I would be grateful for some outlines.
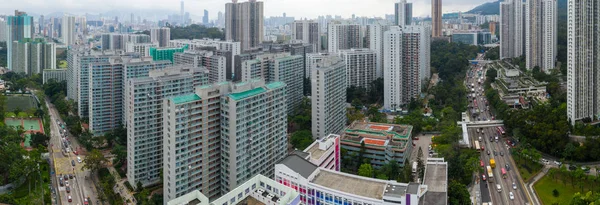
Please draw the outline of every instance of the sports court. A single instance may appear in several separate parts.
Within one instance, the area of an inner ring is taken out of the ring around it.
[[[15,130],[18,126],[22,126],[24,128],[25,132],[23,136],[24,138],[23,144],[21,145],[27,149],[31,149],[31,134],[34,133],[38,132],[40,133],[44,133],[43,129],[43,125],[40,119],[36,118],[31,118],[33,119],[5,119],[5,123],[6,125],[15,127]]]
[[[23,111],[28,110],[32,108],[37,108],[37,103],[35,99],[30,95],[9,95],[6,100],[7,110],[8,111],[13,111],[18,108]]]

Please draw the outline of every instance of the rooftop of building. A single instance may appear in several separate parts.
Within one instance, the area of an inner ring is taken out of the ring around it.
[[[319,167],[306,160],[302,157],[299,155],[293,154],[288,156],[281,160],[278,164],[282,164],[293,170],[301,175],[302,177],[307,178]]]
[[[263,93],[267,91],[265,88],[261,87],[259,87],[252,89],[241,92],[228,94],[234,100],[240,100],[253,96]]]
[[[428,158],[426,163],[424,179],[423,184],[427,186],[427,191],[421,200],[420,204],[429,205],[431,204],[436,205],[446,205],[447,203],[447,186],[448,182],[447,173],[447,162],[445,162],[443,158]],[[439,200],[441,199],[446,199],[446,200]]]
[[[311,146],[310,145],[306,151],[308,153],[310,153],[311,157],[311,158],[315,159],[319,159],[325,152],[327,150],[321,150],[319,147],[318,143],[313,143]]]
[[[409,141],[413,127],[409,125],[388,124],[382,123],[378,123],[355,121],[345,130],[342,139],[342,141],[355,143],[359,144],[363,141],[366,145],[377,146],[392,146],[396,148],[402,149],[406,147]]]
[[[187,94],[189,95],[184,95],[171,98],[174,104],[181,104],[190,102],[200,100],[201,98],[196,94]]]
[[[388,184],[381,180],[371,179],[354,175],[347,174],[339,172],[331,171],[324,169],[320,169],[320,172],[310,181],[313,183],[321,186],[355,195],[381,200],[383,197],[384,190]]]
[[[266,84],[266,87],[269,89],[275,89],[286,86],[286,84],[282,82],[278,81],[277,82],[273,82],[268,84]]]

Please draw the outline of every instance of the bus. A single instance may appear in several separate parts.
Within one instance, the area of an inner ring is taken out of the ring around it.
[[[503,129],[500,125],[498,128],[497,126],[497,131],[499,135],[505,135],[505,132],[504,127]]]
[[[416,173],[417,171],[418,162],[413,162],[412,167],[412,173]]]
[[[501,168],[501,173],[504,179],[505,178],[507,177],[506,174],[507,173],[505,169],[506,168]]]
[[[490,166],[487,166],[486,169],[487,169],[488,177],[488,182],[492,182],[493,178],[493,174],[492,169]]]
[[[479,141],[475,141],[474,140],[475,148],[478,152],[482,150],[481,149],[480,146]]]

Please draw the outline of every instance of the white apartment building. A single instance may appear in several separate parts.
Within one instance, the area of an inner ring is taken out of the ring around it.
[[[287,155],[287,125],[286,84],[281,82],[273,82],[265,85],[263,80],[251,80],[253,81],[239,83],[234,85],[231,92],[221,98],[222,119],[221,128],[221,183],[222,193],[227,193],[258,174],[273,177],[275,164]]]
[[[376,78],[383,78],[384,52],[384,32],[389,30],[390,26],[386,24],[380,23],[372,24],[367,26],[367,31],[369,39],[369,49],[370,49],[376,52],[376,69],[375,74]]]
[[[44,69],[43,72],[43,83],[45,84],[51,80],[49,79],[53,79],[57,81],[57,82],[66,81],[67,79],[67,69]]]
[[[46,42],[42,39],[34,39],[26,38],[18,41],[11,42],[12,46],[11,55],[12,70],[17,73],[23,73],[29,75],[37,74],[41,73],[45,69],[56,69],[56,46],[54,43]]]
[[[525,33],[523,24],[525,24],[525,11],[526,3],[524,3],[520,0],[507,0],[500,3],[500,59],[509,58],[519,57],[524,54],[525,42]]]
[[[399,0],[399,2],[395,3],[395,25],[402,27],[407,26],[412,24],[412,3],[407,3],[407,0]]]
[[[549,74],[554,67],[557,53],[556,49],[557,45],[557,19],[558,13],[556,0],[528,0],[525,12],[526,33],[525,38],[526,50],[525,54],[526,58],[526,68],[530,70],[537,66],[543,71]]]
[[[349,174],[319,167],[296,155],[290,155],[279,163],[275,165],[275,181],[298,191],[301,203],[309,205],[326,204],[383,204],[388,205],[399,204],[419,204],[420,199],[427,193],[428,187],[417,183],[399,183],[393,180],[383,180]]]
[[[258,202],[259,204],[270,205],[301,205],[298,192],[275,181],[268,177],[258,174],[251,179],[245,182],[233,190],[224,194],[223,196],[210,202],[209,198],[199,191],[197,190],[167,202],[164,204],[171,205],[226,205],[251,204],[248,202]]]
[[[155,48],[159,47],[157,42],[147,43],[141,43],[127,42],[126,45],[125,51],[128,52],[133,52],[138,53],[142,56],[150,56],[150,48],[155,47]]]
[[[339,22],[333,22],[328,25],[328,33],[327,31],[328,38],[328,53],[336,53],[340,50],[345,49],[358,48],[362,48],[363,42],[362,37],[361,26],[357,24],[343,24]]]
[[[567,65],[568,69],[567,78],[567,115],[572,124],[581,119],[588,118],[600,118],[600,68],[598,64],[600,61],[598,53],[600,52],[600,34],[593,25],[598,25],[600,22],[600,14],[596,11],[600,10],[600,2],[593,0],[582,0],[580,1],[568,1],[568,20],[567,24],[568,28]]]
[[[62,18],[62,22],[61,26],[62,30],[61,35],[62,33],[62,42],[67,46],[75,44],[76,37],[75,18],[74,16],[63,16]]]
[[[213,51],[197,50],[187,50],[182,53],[173,53],[173,65],[191,65],[195,67],[203,67],[209,70],[209,82],[213,83],[226,81],[227,57],[219,55],[214,55]]]
[[[175,39],[169,41],[169,47],[182,47],[187,45],[189,50],[204,50],[207,48],[213,48],[217,50],[231,51],[233,55],[237,55],[241,54],[241,46],[240,42],[228,41],[224,41],[217,39],[211,39],[206,38],[202,39],[194,39],[190,40],[186,39]]]
[[[150,31],[150,36],[151,42],[157,42],[159,45],[159,47],[167,47],[169,46],[170,36],[170,28],[166,27],[162,27],[160,28],[152,28]]]
[[[149,72],[149,77],[135,78],[126,80],[124,99],[125,97],[124,111],[127,127],[127,177],[130,183],[135,186],[139,181],[145,186],[160,182],[160,172],[163,168],[163,141],[164,136],[163,129],[163,109],[164,99],[189,94],[193,92],[195,87],[202,85],[208,84],[208,70],[201,68],[194,68],[190,66],[177,66],[159,70],[154,70]]]
[[[313,20],[295,20],[292,25],[292,35],[291,40],[293,41],[300,42],[304,44],[310,44],[313,46],[312,51],[319,51],[321,46],[321,40],[320,36],[321,30],[318,22]]]
[[[311,70],[311,88],[312,136],[314,140],[332,134],[339,134],[345,126],[347,121],[346,112],[346,66],[343,60],[335,56],[330,56],[315,64],[315,68]]]
[[[372,50],[366,49],[352,49],[348,50],[339,50],[339,56],[344,60],[346,67],[346,83],[347,87],[355,86],[367,89],[370,88],[370,83],[375,80],[376,68],[376,52]]]
[[[393,110],[410,103],[411,99],[415,99],[419,97],[422,84],[426,83],[430,76],[430,31],[429,27],[423,26],[407,26],[403,28],[394,26],[384,33],[384,108]]]

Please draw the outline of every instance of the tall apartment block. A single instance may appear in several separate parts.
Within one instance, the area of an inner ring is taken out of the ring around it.
[[[246,81],[258,78],[262,78],[267,82],[282,82],[286,84],[287,114],[293,114],[299,107],[303,97],[303,73],[302,73],[304,62],[304,58],[299,55],[292,56],[288,53],[278,53],[274,54],[265,54],[257,55],[255,59],[242,61],[241,80]]]
[[[232,41],[224,41],[217,39],[194,39],[193,40],[181,39],[171,40],[168,46],[175,47],[179,47],[188,46],[189,50],[207,50],[211,51],[216,55],[225,56],[227,60],[226,71],[226,79],[229,80],[233,79],[235,75],[234,66],[239,62],[236,62],[236,56],[241,54],[241,43]]]
[[[558,13],[556,0],[528,0],[525,13],[526,13],[525,19],[526,29],[525,41],[526,49],[525,55],[526,57],[526,68],[530,70],[537,66],[543,71],[549,74],[554,67],[557,53],[557,19]]]
[[[376,52],[372,50],[366,49],[351,49],[349,50],[340,50],[339,52],[340,58],[344,59],[346,70],[346,77],[347,75],[346,85],[349,87],[353,86],[367,89],[370,87],[370,83],[375,80],[376,66]]]
[[[6,17],[6,26],[7,34],[6,38],[7,46],[7,65],[9,70],[13,70],[12,65],[13,46],[12,42],[21,40],[27,38],[33,38],[34,26],[34,21],[32,16],[28,16],[25,12],[21,12],[15,9],[15,15]]]
[[[124,96],[125,100],[124,108],[127,127],[127,162],[127,177],[131,184],[135,186],[139,181],[145,186],[160,182],[160,172],[163,168],[163,144],[164,140],[163,125],[163,121],[165,118],[163,109],[164,99],[168,99],[172,97],[187,95],[194,92],[195,87],[208,84],[208,70],[201,68],[194,68],[190,66],[181,66],[167,68],[162,70],[151,70],[148,77],[127,79],[126,83]]]
[[[395,25],[403,27],[412,24],[412,3],[407,3],[407,0],[399,0],[399,2],[395,3]]]
[[[7,23],[4,19],[0,19],[0,42],[7,42],[8,27]]]
[[[214,55],[212,51],[198,50],[189,50],[182,53],[175,53],[173,57],[174,61],[173,60],[174,65],[191,65],[195,67],[203,67],[209,69],[209,82],[212,83],[222,82],[226,81],[227,58],[224,56]]]
[[[383,78],[383,70],[384,60],[383,56],[384,50],[384,32],[390,29],[390,25],[382,23],[374,23],[376,24],[371,24],[367,26],[367,32],[369,44],[369,49],[376,52],[376,60],[375,64],[376,68],[375,75],[376,78]]]
[[[327,31],[328,39],[328,53],[337,53],[339,50],[357,48],[362,48],[363,42],[361,31],[361,26],[357,24],[342,24],[338,22],[333,22],[328,25],[328,33]]]
[[[221,98],[222,125],[221,130],[221,155],[222,194],[232,190],[257,174],[273,177],[275,164],[287,155],[287,127],[286,84],[281,82],[263,83],[259,80],[236,84],[233,92]]]
[[[346,112],[346,66],[343,60],[335,56],[331,56],[317,63],[315,68],[311,70],[311,81],[312,133],[313,139],[318,139],[326,136],[330,134],[335,134],[340,133],[345,126],[347,121]]]
[[[168,60],[172,62],[173,62],[173,57],[175,53],[181,53],[188,49],[186,45],[182,47],[162,47],[158,48],[152,47],[149,49],[149,53],[153,60],[157,61],[160,60]]]
[[[430,75],[430,32],[428,27],[422,26],[408,26],[404,28],[393,26],[390,30],[385,32],[384,36],[384,109],[395,109],[399,108],[403,105],[410,103],[411,99],[416,99],[420,95],[422,84],[426,82]]]
[[[58,82],[66,81],[67,79],[67,69],[44,69],[42,73],[43,80],[43,84],[49,83],[52,79]]]
[[[62,32],[61,31],[62,37],[62,43],[68,46],[75,44],[76,38],[75,17],[73,16],[63,16],[62,18],[62,22],[61,26]]]
[[[524,23],[524,10],[526,4],[519,0],[507,0],[500,3],[500,59],[520,57],[524,52],[525,44],[524,40],[525,36]]]
[[[126,44],[125,51],[127,52],[131,52],[138,53],[142,56],[146,56],[144,57],[150,56],[150,48],[154,48],[159,47],[158,44],[158,42],[146,43],[141,43],[127,42]]]
[[[250,0],[247,2],[238,3],[237,0],[233,0],[232,3],[227,3],[225,6],[225,32],[226,40],[240,42],[242,50],[250,50],[248,49],[259,47],[263,40],[264,33],[263,29],[264,19],[263,11],[264,7],[263,2],[258,2],[255,0]]]
[[[122,53],[111,51],[95,51],[88,49],[82,49],[73,47],[73,48],[68,50],[67,57],[68,66],[67,69],[67,97],[77,102],[77,111],[79,116],[83,118],[88,117],[89,113],[89,86],[90,78],[89,80],[90,64],[93,63],[107,63],[110,57],[121,55]]]
[[[29,75],[42,73],[44,69],[56,69],[56,51],[55,44],[51,43],[45,42],[45,40],[40,38],[36,39],[25,38],[18,41],[11,42],[12,46],[12,51],[11,60],[13,72],[19,73],[23,73]]]
[[[308,20],[295,20],[292,25],[292,41],[293,41],[305,44],[311,44],[313,47],[313,51],[319,51],[321,46],[320,31],[320,27],[318,21]]]
[[[442,0],[432,0],[432,10],[431,14],[432,20],[432,37],[442,37],[443,33],[442,32]]]
[[[337,55],[333,54],[325,53],[308,53],[310,54],[306,54],[305,61],[305,72],[306,72],[308,76],[306,77],[311,78],[312,72],[312,70],[316,69],[320,63]]]
[[[127,49],[127,45],[130,43],[137,44],[151,44],[150,36],[143,34],[122,34],[109,33],[101,35],[101,45],[102,50],[123,50]],[[158,41],[153,42],[157,45],[158,48]]]
[[[160,28],[154,28],[150,30],[150,34],[151,42],[158,42],[160,48],[161,47],[166,47],[171,39],[170,34],[170,28],[166,27],[162,27]]]
[[[568,28],[567,65],[568,69],[567,78],[567,115],[572,124],[579,120],[587,118],[594,119],[600,118],[600,64],[600,56],[596,54],[600,53],[600,34],[594,26],[600,24],[600,13],[596,12],[600,10],[600,2],[593,0],[583,0],[579,1],[568,1],[568,20],[567,24]]]
[[[171,61],[152,61],[150,57],[128,56],[115,56],[109,58],[107,62],[90,63],[89,68],[89,107],[89,128],[94,136],[100,136],[120,126],[124,125],[123,107],[124,101],[123,95],[127,79],[148,77],[150,71],[163,69],[171,65]]]

